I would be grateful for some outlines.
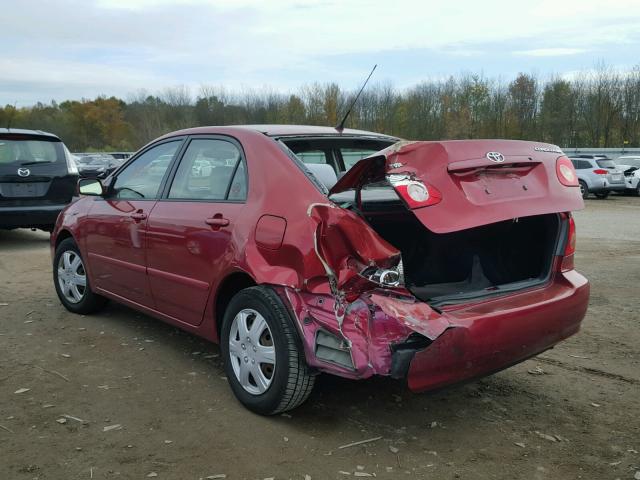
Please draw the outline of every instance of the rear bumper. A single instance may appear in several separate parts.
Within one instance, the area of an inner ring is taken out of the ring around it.
[[[550,285],[541,289],[444,312],[450,326],[427,347],[415,353],[409,365],[407,376],[408,386],[413,391],[424,391],[443,387],[493,373],[515,364],[544,351],[577,332],[587,309],[589,294],[589,285],[587,280],[574,270],[562,274],[558,273]]]
[[[51,205],[19,206],[4,207],[0,205],[0,228],[23,228],[47,226],[53,226],[59,214],[66,206],[66,204],[53,204]]]

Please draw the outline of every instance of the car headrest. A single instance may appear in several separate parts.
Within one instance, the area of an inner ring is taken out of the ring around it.
[[[337,177],[335,171],[331,165],[325,164],[304,164],[307,168],[327,189],[331,189],[337,182]]]

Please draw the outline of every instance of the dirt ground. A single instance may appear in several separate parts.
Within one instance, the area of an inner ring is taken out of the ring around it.
[[[326,479],[358,477],[452,479],[640,479],[640,379],[640,198],[612,197],[607,200],[588,200],[586,209],[576,214],[578,233],[577,268],[593,282],[590,308],[580,333],[544,355],[482,380],[432,394],[413,395],[399,382],[381,378],[355,382],[322,375],[308,403],[289,414],[266,419],[250,413],[235,401],[224,377],[218,347],[112,302],[103,313],[87,317],[70,314],[59,304],[52,286],[48,234],[26,231],[0,232],[0,304],[0,331],[0,479],[77,479],[146,478],[194,480],[212,478],[243,479]],[[367,444],[339,449],[343,444],[382,437]]]

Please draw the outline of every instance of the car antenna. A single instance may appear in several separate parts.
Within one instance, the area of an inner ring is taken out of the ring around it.
[[[367,84],[372,75],[377,67],[377,64],[375,64],[370,73],[363,84],[356,96],[352,102],[344,116],[340,122],[335,128],[341,134],[344,129],[345,123],[359,97]]]
[[[16,107],[17,101],[15,101],[13,107],[14,107],[12,112],[7,121],[7,130],[10,130],[12,121],[14,116],[15,116],[16,110],[17,112]]]

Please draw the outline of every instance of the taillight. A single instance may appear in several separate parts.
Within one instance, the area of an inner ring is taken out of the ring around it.
[[[569,216],[568,221],[568,229],[566,242],[561,266],[561,271],[565,272],[574,269],[574,256],[576,244],[576,230],[574,218]]]
[[[388,175],[387,179],[410,209],[425,207],[439,203],[442,199],[442,194],[434,187],[421,181],[412,178],[406,175]]]
[[[594,172],[593,173],[600,175],[605,175],[609,174],[609,172],[608,170],[600,169],[596,169],[592,171]]]
[[[571,161],[565,156],[562,156],[557,159],[556,164],[556,170],[557,176],[561,184],[568,186],[577,186],[579,185],[575,169]]]

